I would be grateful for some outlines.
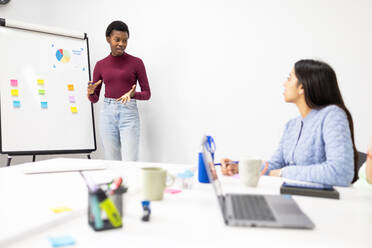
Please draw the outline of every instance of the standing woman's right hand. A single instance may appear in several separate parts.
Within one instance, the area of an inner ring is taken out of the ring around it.
[[[96,87],[102,83],[102,80],[97,81],[96,83],[94,83],[91,81],[88,82],[88,89],[87,87],[88,96],[94,94]]]
[[[371,138],[367,151],[366,170],[366,174],[367,180],[371,185],[372,183],[372,156],[371,158],[372,154],[372,138]]]

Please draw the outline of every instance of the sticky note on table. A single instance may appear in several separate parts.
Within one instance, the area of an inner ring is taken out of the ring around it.
[[[75,240],[72,236],[60,236],[58,237],[48,237],[49,241],[53,247],[60,247],[74,245],[76,243]]]
[[[76,96],[69,96],[69,102],[71,103],[75,103],[76,102],[75,97]]]
[[[43,89],[39,89],[38,92],[40,95],[44,95],[45,94],[45,90]]]
[[[18,80],[14,79],[11,79],[10,82],[11,86],[15,87],[18,86]]]
[[[37,79],[37,84],[40,85],[44,85],[44,80],[42,79]]]
[[[20,101],[18,101],[14,100],[13,103],[13,107],[18,108],[20,107]]]
[[[182,192],[182,190],[176,189],[166,188],[164,192],[167,193],[172,194],[176,194]]]
[[[77,113],[78,111],[77,112],[77,107],[71,107],[71,112],[73,113]]]
[[[19,94],[18,89],[12,89],[11,91],[11,95],[14,96],[18,96]]]
[[[71,91],[75,90],[74,89],[74,85],[72,84],[68,84],[67,87],[68,85],[68,90]]]
[[[55,213],[60,213],[65,212],[72,211],[72,209],[67,207],[55,207],[57,208],[52,208],[52,211]]]
[[[48,108],[48,103],[46,102],[41,102],[41,108],[45,108],[44,109]]]

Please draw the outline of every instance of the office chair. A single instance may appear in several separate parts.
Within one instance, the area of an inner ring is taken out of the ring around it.
[[[359,152],[358,150],[358,164],[357,162],[358,168],[358,172],[360,168],[366,160],[367,158],[367,154],[362,152]]]

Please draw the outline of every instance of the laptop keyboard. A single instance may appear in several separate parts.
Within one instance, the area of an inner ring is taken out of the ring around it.
[[[230,195],[231,197],[234,213],[236,219],[253,220],[271,221],[275,221],[275,218],[264,196],[256,195],[241,195],[236,194]]]

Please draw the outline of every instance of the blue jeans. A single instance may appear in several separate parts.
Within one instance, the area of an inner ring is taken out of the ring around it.
[[[136,100],[131,99],[131,101],[124,104],[118,102],[114,99],[109,98],[105,98],[103,109],[101,112],[101,135],[106,159],[111,160],[119,160],[134,161],[138,160],[139,141],[140,133],[140,123]]]

